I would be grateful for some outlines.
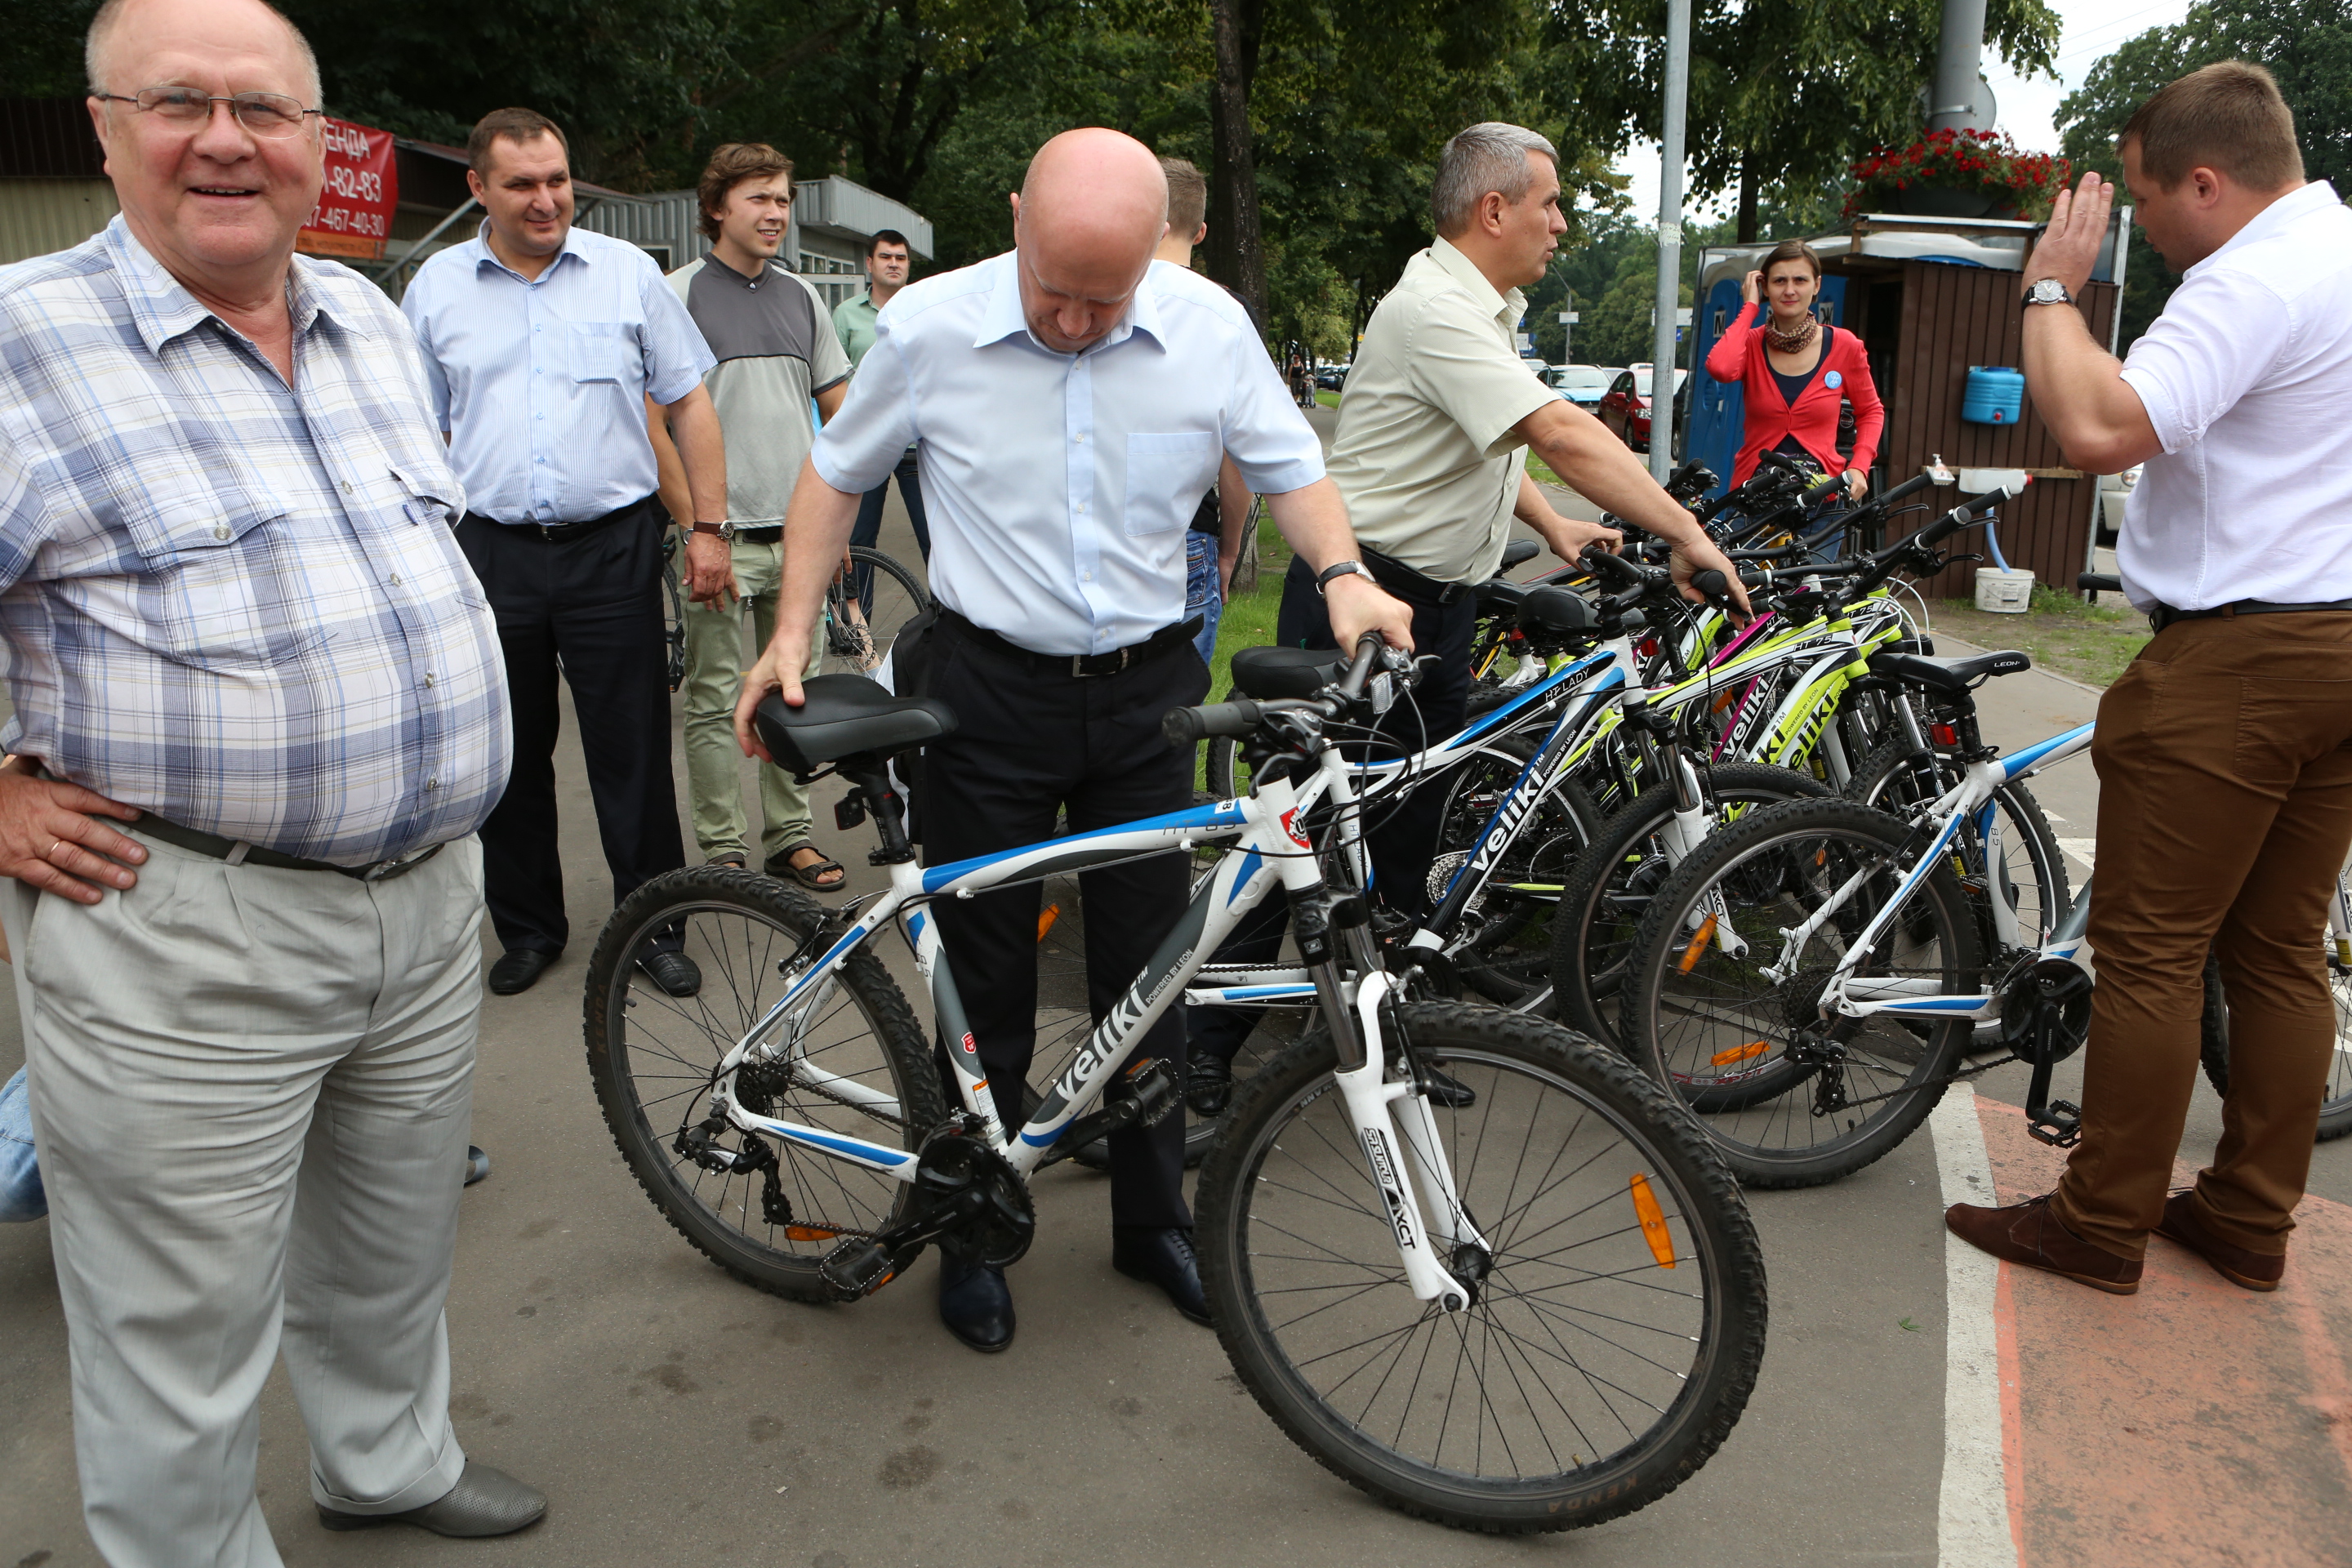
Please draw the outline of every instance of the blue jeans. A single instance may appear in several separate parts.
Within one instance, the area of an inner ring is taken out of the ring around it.
[[[36,1156],[29,1109],[26,1069],[21,1067],[0,1090],[0,1223],[35,1220],[45,1215],[48,1208]]]
[[[1194,643],[1204,664],[1209,663],[1215,643],[1223,606],[1219,583],[1218,540],[1209,535],[1191,531],[1187,536],[1188,573],[1185,619],[1196,615],[1202,616],[1203,626]]]
[[[915,449],[909,448],[893,470],[922,560],[928,563],[930,544]],[[889,479],[863,494],[851,539],[851,545],[874,548],[878,538]],[[870,605],[870,592],[861,584],[861,597]]]

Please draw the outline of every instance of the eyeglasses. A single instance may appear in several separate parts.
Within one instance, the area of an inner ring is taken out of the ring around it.
[[[305,108],[296,97],[267,92],[245,92],[233,95],[210,95],[192,88],[163,86],[148,88],[133,95],[97,93],[91,95],[102,100],[128,102],[175,127],[194,128],[210,121],[214,103],[227,103],[240,124],[256,137],[280,140],[297,133],[309,115],[323,115],[323,109]]]

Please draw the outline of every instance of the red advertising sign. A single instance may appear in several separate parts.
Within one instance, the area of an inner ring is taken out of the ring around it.
[[[382,258],[398,197],[393,134],[386,132],[331,118],[322,120],[325,152],[325,182],[317,205],[298,236],[297,248],[308,254],[372,259]]]

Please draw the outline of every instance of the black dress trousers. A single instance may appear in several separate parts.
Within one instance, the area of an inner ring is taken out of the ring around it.
[[[1400,700],[1384,718],[1370,753],[1375,759],[1412,753],[1462,729],[1466,724],[1471,652],[1476,620],[1475,599],[1466,594],[1445,605],[1433,587],[1384,578],[1380,586],[1411,608],[1415,656],[1436,655],[1440,663],[1412,688],[1412,702]],[[1427,882],[1441,825],[1444,790],[1431,783],[1416,790],[1402,805],[1372,807],[1372,826],[1366,836],[1376,895],[1389,908],[1418,921],[1428,912]],[[1286,574],[1277,620],[1277,644],[1285,647],[1337,648],[1322,595],[1306,562],[1295,556]],[[1250,913],[1213,957],[1218,964],[1270,963],[1276,960],[1287,919],[1287,902],[1277,893]],[[1261,1017],[1262,1009],[1245,1007],[1189,1008],[1190,1048],[1231,1062]]]
[[[571,685],[585,766],[616,905],[645,881],[685,864],[673,780],[660,580],[663,513],[649,497],[582,533],[551,541],[533,526],[503,524],[474,513],[462,519],[457,536],[488,597],[500,637],[514,719],[514,763],[507,791],[481,830],[488,910],[502,947],[561,952],[569,935],[559,847],[553,752],[560,729],[559,675]]]
[[[1195,754],[1169,748],[1160,728],[1165,711],[1204,700],[1209,673],[1188,641],[1116,674],[1086,679],[1046,670],[969,637],[944,616],[939,625],[929,689],[958,715],[958,732],[928,747],[921,788],[925,863],[935,866],[1049,839],[1063,808],[1075,833],[1182,809],[1191,804]],[[999,1113],[1010,1131],[1022,1125],[1021,1096],[1034,1049],[1040,885],[1033,883],[931,904]],[[1080,874],[1090,1015],[1099,1024],[1181,916],[1188,897],[1190,861],[1173,853]],[[1114,1226],[1190,1228],[1192,1220],[1181,1192],[1183,1124],[1181,1108],[1152,1128],[1131,1129],[1108,1138]],[[1172,1006],[1149,1032],[1131,1062],[1163,1058],[1182,1082],[1185,1058],[1181,1006]]]

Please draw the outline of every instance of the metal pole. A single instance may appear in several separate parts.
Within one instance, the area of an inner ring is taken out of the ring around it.
[[[1690,28],[1690,0],[1669,0],[1665,68],[1655,317],[1653,342],[1650,467],[1653,477],[1662,483],[1670,472],[1682,239],[1681,224]]]
[[[1976,107],[1979,88],[1980,61],[1986,15],[1986,0],[1944,0],[1938,56],[1931,92],[1927,127],[1928,131],[1978,129]]]

